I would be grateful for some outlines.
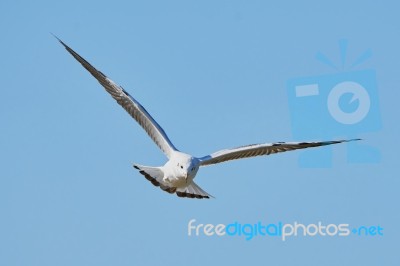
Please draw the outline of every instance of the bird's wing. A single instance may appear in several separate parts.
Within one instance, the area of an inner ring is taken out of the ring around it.
[[[222,150],[206,156],[199,158],[201,166],[215,164],[231,160],[272,154],[294,150],[336,144],[344,142],[354,141],[360,139],[353,139],[349,140],[326,141],[318,142],[281,142],[273,143],[257,144],[245,146],[229,149]]]
[[[170,158],[172,152],[177,150],[171,142],[166,134],[159,124],[155,121],[142,105],[130,95],[120,86],[115,83],[105,75],[99,71],[83,58],[58,38],[56,37],[58,40],[77,61],[92,74],[111,96],[132,116],[147,133],[160,149],[165,153],[168,158]]]

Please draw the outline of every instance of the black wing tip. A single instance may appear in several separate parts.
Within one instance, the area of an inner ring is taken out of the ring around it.
[[[346,139],[334,141],[331,141],[330,143],[335,144],[339,143],[343,143],[357,141],[363,140],[360,138],[355,138],[353,139]],[[329,145],[329,142],[327,142],[328,143]]]
[[[92,76],[94,76],[101,84],[101,82],[96,75],[98,74],[102,76],[102,78],[107,79],[107,76],[103,73],[90,64],[90,63],[76,52],[66,44],[59,38],[55,35],[51,33],[49,34],[51,34],[57,39],[72,56],[85,68],[90,72]]]
[[[49,32],[51,35],[59,41],[61,41],[59,37],[53,33],[51,32]]]
[[[350,139],[345,142],[357,141],[364,140],[360,138],[353,138],[355,139]]]
[[[360,138],[353,138],[355,139],[350,139],[334,140],[330,141],[312,142],[301,142],[297,143],[298,145],[305,146],[311,144],[329,145],[334,144],[349,142],[364,140]],[[284,142],[275,142],[270,146],[277,147],[287,144],[291,144],[290,143]]]
[[[51,34],[55,37],[64,48],[80,63],[86,68],[88,67],[83,64],[86,64],[94,68],[94,67],[77,53],[65,43],[62,40],[52,33],[49,34]],[[105,75],[96,69],[96,71],[100,72],[104,77]]]
[[[65,48],[69,48],[68,45],[67,45],[57,36],[51,32],[49,33],[60,42]]]

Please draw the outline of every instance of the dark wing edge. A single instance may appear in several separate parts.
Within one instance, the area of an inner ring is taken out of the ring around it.
[[[97,80],[114,99],[129,113],[132,118],[134,118],[156,144],[166,155],[169,159],[172,152],[177,150],[161,127],[152,117],[142,105],[120,86],[115,83],[100,71],[98,70],[67,45],[60,39],[57,36],[53,35],[64,47],[85,69],[89,71],[91,75],[97,79]]]
[[[360,140],[361,139],[351,139],[347,140],[336,140],[332,141],[310,142],[279,142],[273,143],[257,144],[239,147],[230,149],[222,150],[206,156],[199,158],[201,166],[205,166],[224,162],[239,159],[273,154],[283,152],[301,149],[324,146]]]

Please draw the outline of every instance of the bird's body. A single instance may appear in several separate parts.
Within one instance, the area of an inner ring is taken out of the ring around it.
[[[320,141],[322,142],[282,142],[257,144],[222,150],[206,156],[198,158],[180,151],[174,146],[162,128],[151,116],[142,105],[120,86],[115,83],[102,73],[95,68],[83,58],[63,42],[56,37],[59,41],[73,57],[81,63],[99,82],[105,89],[138,123],[155,143],[164,153],[168,159],[165,165],[157,167],[134,164],[134,166],[148,180],[154,185],[169,193],[176,193],[179,197],[198,198],[210,198],[212,196],[199,187],[194,181],[197,173],[200,167],[220,163],[231,160],[271,154],[293,150],[335,144],[354,140]]]
[[[194,179],[196,175],[199,168],[200,164],[199,160],[191,155],[180,152],[174,152],[171,157],[162,168],[164,172],[164,181],[169,185],[173,187],[183,187],[191,183]]]
[[[169,159],[164,166],[158,167],[143,166],[135,164],[134,167],[140,171],[153,185],[158,186],[163,190],[170,193],[177,193],[177,195],[183,197],[204,198],[208,198],[211,196],[200,188],[194,181],[196,175],[202,162],[199,159],[188,154],[177,151],[173,151]]]

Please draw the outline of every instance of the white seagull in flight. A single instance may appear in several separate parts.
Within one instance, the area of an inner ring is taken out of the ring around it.
[[[129,113],[146,132],[155,143],[163,152],[169,160],[162,166],[156,167],[133,164],[134,168],[138,169],[141,174],[154,185],[171,194],[175,193],[180,197],[195,198],[200,199],[213,197],[197,185],[194,181],[194,179],[200,167],[220,163],[231,160],[272,154],[294,150],[328,145],[351,141],[359,139],[313,142],[283,142],[256,144],[244,146],[218,151],[206,156],[198,158],[180,151],[174,146],[162,128],[152,117],[141,104],[120,86],[115,83],[105,75],[99,71],[62,41],[55,36],[58,40],[73,57],[85,68],[90,72],[113,98]]]

